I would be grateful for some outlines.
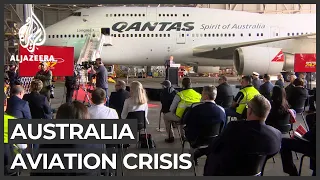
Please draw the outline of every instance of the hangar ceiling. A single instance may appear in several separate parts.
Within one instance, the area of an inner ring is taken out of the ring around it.
[[[100,7],[104,6],[109,7],[123,6],[130,7],[138,7],[136,6],[143,7],[148,7],[146,6],[155,7],[159,6],[170,7],[174,6],[181,7],[195,7],[198,5],[196,4],[124,4],[126,5],[122,4],[36,4],[38,5],[34,5],[38,8],[48,9],[63,10],[69,10],[74,11],[82,8],[95,7]]]
[[[316,4],[124,4],[68,4],[37,4],[36,7],[40,9],[66,10],[74,11],[83,8],[93,7],[100,6],[124,6],[131,7],[135,6],[146,7],[148,6],[153,7],[159,6],[166,7],[170,7],[174,6],[179,7],[192,7],[207,8],[222,9],[240,11],[245,11],[259,13],[316,13]]]

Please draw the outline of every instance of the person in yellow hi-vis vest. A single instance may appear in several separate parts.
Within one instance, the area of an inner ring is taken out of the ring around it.
[[[5,170],[4,168],[5,175],[8,174],[9,174],[7,166],[9,165],[9,161],[10,157],[11,156],[15,154],[21,153],[22,151],[23,150],[27,148],[27,144],[8,144],[8,137],[9,139],[8,130],[8,121],[11,119],[16,119],[16,118],[5,113],[4,114],[4,151],[4,162]],[[7,97],[5,93],[4,95],[4,112],[6,111],[7,105]],[[10,147],[11,146],[13,147]],[[14,152],[11,152],[12,151]]]
[[[229,117],[238,117],[242,118],[244,116],[242,116],[244,112],[247,107],[247,103],[254,98],[254,96],[258,95],[260,94],[258,90],[252,85],[252,78],[249,76],[243,76],[241,80],[241,84],[242,88],[241,89],[235,97],[231,107],[226,109],[225,110],[227,119]]]
[[[174,138],[173,131],[172,126],[171,128],[172,121],[178,122],[182,120],[181,119],[187,107],[190,107],[193,103],[197,103],[201,101],[201,94],[200,94],[191,88],[191,79],[189,78],[184,78],[182,81],[183,90],[175,95],[174,99],[171,105],[169,110],[170,112],[164,114],[164,120],[166,131],[168,134],[168,138],[164,140],[166,141],[164,142],[170,143],[174,142]],[[184,137],[184,131],[180,125],[179,125],[181,136]]]

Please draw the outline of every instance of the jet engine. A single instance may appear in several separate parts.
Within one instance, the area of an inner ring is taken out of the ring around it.
[[[266,74],[274,75],[279,73],[283,70],[285,59],[282,49],[278,48],[260,47],[240,47],[242,48],[237,48],[234,53],[233,57],[235,69],[236,69],[239,75],[251,75],[253,71],[254,72],[258,72],[260,74]]]

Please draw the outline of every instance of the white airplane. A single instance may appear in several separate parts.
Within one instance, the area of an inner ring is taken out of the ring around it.
[[[46,28],[47,39],[45,45],[58,46],[68,46],[75,47],[75,59],[78,59],[87,37],[95,33],[106,35],[111,41],[108,46],[102,47],[100,56],[105,64],[148,66],[163,65],[168,56],[173,55],[176,63],[196,65],[200,68],[206,66],[235,67],[239,74],[250,74],[254,71],[261,73],[276,74],[284,70],[288,71],[293,69],[295,53],[316,53],[316,14],[261,14],[245,12],[201,8],[179,7],[92,7],[85,9],[80,9],[67,18]]]

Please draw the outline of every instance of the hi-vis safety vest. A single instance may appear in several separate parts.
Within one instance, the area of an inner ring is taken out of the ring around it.
[[[15,117],[5,114],[4,115],[4,143],[7,144],[8,142],[8,123],[9,119],[16,119]],[[19,147],[17,145],[13,144],[12,147],[13,145],[13,150],[14,154],[18,154],[22,152],[21,151]]]
[[[191,106],[194,103],[200,102],[201,100],[201,94],[192,89],[188,89],[177,93],[177,94],[180,98],[181,99],[177,107],[176,112],[176,117],[177,115],[180,119],[181,118],[186,108]]]
[[[236,111],[238,114],[242,114],[247,105],[248,102],[254,98],[254,96],[258,95],[260,94],[258,90],[256,90],[256,88],[252,86],[248,86],[250,87],[246,87],[240,90],[240,92],[242,92],[244,96],[240,102],[238,108],[237,106]]]

